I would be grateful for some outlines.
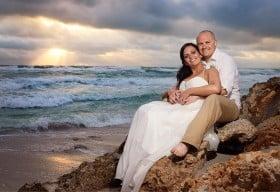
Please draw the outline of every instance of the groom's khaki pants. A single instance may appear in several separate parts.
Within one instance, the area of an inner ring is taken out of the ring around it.
[[[182,141],[191,145],[198,149],[207,130],[215,124],[213,123],[220,122],[229,122],[237,119],[239,115],[239,110],[237,106],[234,101],[227,98],[223,96],[214,94],[207,97],[204,102],[201,109],[200,110],[196,116],[190,124],[187,129],[182,140]]]

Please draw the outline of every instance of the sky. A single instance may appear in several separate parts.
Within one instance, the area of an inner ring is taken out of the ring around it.
[[[119,66],[159,66],[176,67],[181,65],[179,54],[180,47],[187,42],[194,42],[198,33],[203,30],[210,30],[214,32],[218,41],[218,47],[233,57],[239,67],[276,68],[280,68],[280,1],[276,0],[165,0],[8,0],[10,1],[0,0],[0,65],[54,65]]]

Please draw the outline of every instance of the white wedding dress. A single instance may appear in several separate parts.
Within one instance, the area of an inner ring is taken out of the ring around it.
[[[139,191],[142,183],[148,171],[155,162],[164,156],[167,156],[171,154],[170,150],[180,142],[188,126],[200,109],[204,101],[205,100],[201,98],[187,105],[173,104],[163,101],[155,101],[142,105],[136,112],[133,119],[126,142],[123,153],[121,156],[118,164],[115,178],[122,180],[122,192],[135,191]],[[209,84],[206,80],[199,76],[197,76],[187,81],[182,81],[179,89],[184,90],[193,87],[199,87]],[[209,141],[211,150],[216,150],[219,142],[219,139],[212,129],[205,135],[204,139]]]

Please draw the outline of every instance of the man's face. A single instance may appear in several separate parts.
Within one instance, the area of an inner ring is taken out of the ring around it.
[[[197,43],[199,50],[201,54],[207,62],[210,59],[214,52],[216,48],[216,40],[214,38],[211,34],[212,33],[205,32],[204,33],[200,33],[197,38]]]

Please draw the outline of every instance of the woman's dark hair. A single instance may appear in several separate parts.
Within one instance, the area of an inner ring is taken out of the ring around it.
[[[176,76],[177,80],[177,88],[179,88],[180,83],[185,79],[190,76],[191,76],[193,72],[192,71],[188,64],[185,62],[184,55],[184,51],[186,47],[190,46],[194,47],[199,53],[199,50],[197,46],[198,45],[196,45],[192,43],[187,43],[183,45],[180,50],[180,59],[181,57],[182,66],[178,71]]]

